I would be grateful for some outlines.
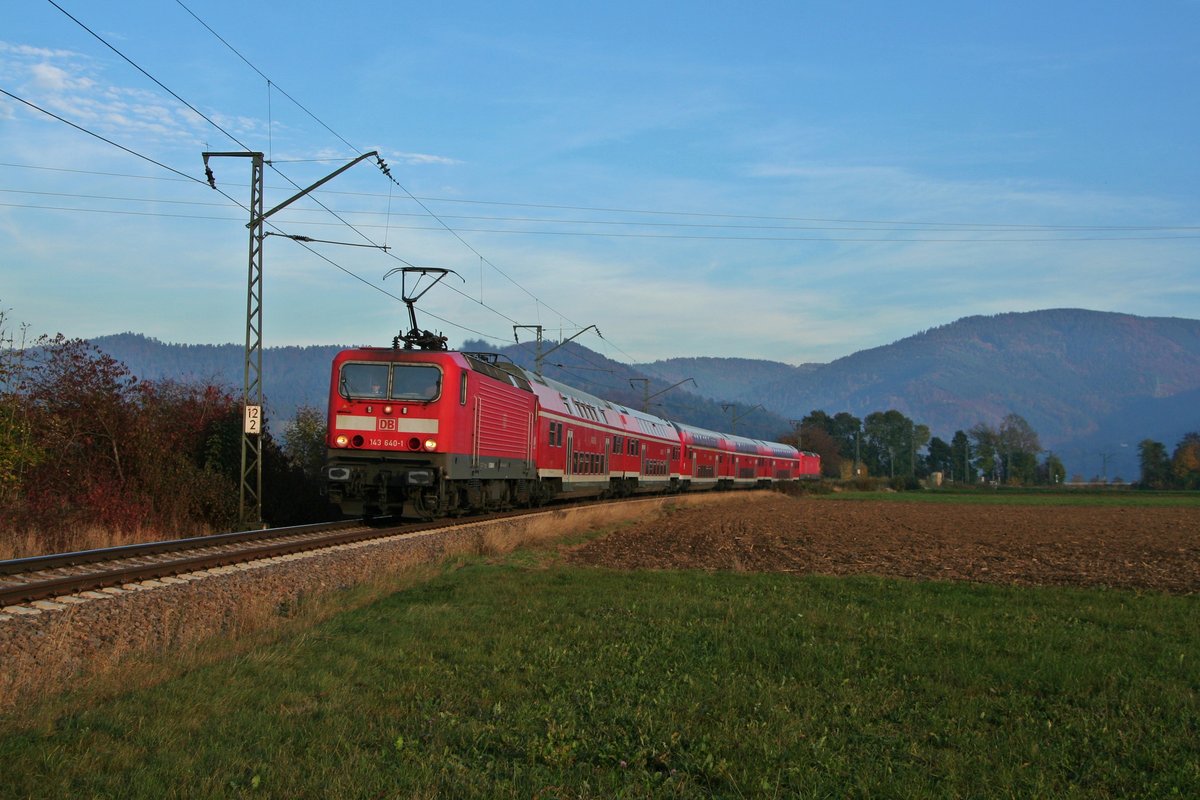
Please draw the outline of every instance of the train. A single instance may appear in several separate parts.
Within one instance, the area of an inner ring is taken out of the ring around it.
[[[387,272],[417,279],[412,292],[402,283],[402,299],[408,308],[409,330],[394,337],[391,348],[353,348],[340,351],[333,360],[329,390],[325,474],[327,498],[348,517],[415,516],[425,519],[542,504],[557,499],[634,496],[638,494],[764,486],[820,477],[820,456],[791,446],[702,429],[629,408],[527,370],[497,353],[450,351],[446,337],[417,327],[415,303],[453,270],[409,265]]]
[[[347,517],[413,516],[425,519],[542,504],[552,500],[755,487],[819,478],[820,456],[788,445],[694,427],[612,402],[525,369],[498,354],[447,350],[444,338],[417,330],[385,347],[342,349],[333,359],[328,402],[327,462],[323,470],[328,497]]]

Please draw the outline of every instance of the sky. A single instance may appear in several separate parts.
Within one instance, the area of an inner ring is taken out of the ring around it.
[[[1194,0],[1119,2],[624,2],[304,2],[11,0],[0,28],[0,305],[6,334],[93,337],[130,330],[173,343],[242,343],[246,332],[251,161],[236,155],[210,158],[217,191],[206,182],[202,152],[266,154],[264,209],[270,209],[368,151],[379,151],[391,178],[368,158],[270,216],[263,248],[263,345],[387,344],[409,323],[400,295],[428,287],[388,272],[408,265],[454,270],[417,302],[418,323],[451,340],[528,341],[539,324],[548,340],[568,337],[621,362],[716,355],[821,364],[972,315],[1068,307],[1166,317],[1200,316],[1200,4]]]

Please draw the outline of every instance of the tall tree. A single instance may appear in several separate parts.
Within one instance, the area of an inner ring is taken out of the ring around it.
[[[957,430],[952,438],[951,447],[955,479],[964,483],[970,483],[974,481],[974,471],[972,467],[972,454],[968,437],[965,431]]]
[[[924,460],[918,458],[917,453],[930,442],[931,432],[929,426],[922,424],[913,424],[910,429],[909,455],[910,459],[910,475],[914,477],[927,475],[928,471],[925,467]]]
[[[864,421],[863,433],[864,445],[864,459],[872,474],[894,477],[898,474],[903,475],[909,472],[914,444],[914,429],[913,422],[899,411],[893,409],[885,412],[874,412],[868,415]]]
[[[985,423],[979,423],[971,428],[969,434],[974,443],[975,464],[981,476],[992,481],[1000,481],[1001,462],[998,456],[999,448],[999,436],[997,430]]]
[[[998,433],[997,448],[1004,461],[1004,478],[1007,483],[1020,484],[1031,484],[1036,481],[1037,455],[1041,449],[1038,435],[1024,418],[1015,413],[1010,413],[1002,420]]]
[[[1056,453],[1049,452],[1043,465],[1039,471],[1039,479],[1050,485],[1054,485],[1061,486],[1065,480],[1066,474],[1065,466]]]
[[[23,382],[36,437],[51,456],[36,469],[36,479],[30,478],[46,501],[48,511],[54,507],[67,518],[84,509],[99,516],[101,524],[124,528],[137,524],[137,513],[131,513],[124,497],[128,487],[130,451],[135,432],[133,400],[138,381],[124,365],[83,340],[59,336],[40,338]]]
[[[1172,469],[1177,486],[1186,489],[1195,489],[1200,488],[1200,432],[1188,432],[1181,440],[1176,447],[1172,457]]]
[[[862,420],[848,412],[843,411],[835,414],[832,419],[832,423],[829,433],[838,441],[840,451],[843,457],[852,461],[855,457],[856,449],[859,445],[862,431]]]
[[[284,435],[283,452],[290,466],[298,469],[311,481],[319,478],[326,456],[326,438],[327,424],[325,416],[320,410],[310,406],[300,406],[287,426]]]
[[[1172,486],[1174,479],[1171,460],[1164,444],[1147,438],[1139,443],[1139,458],[1141,475],[1140,484],[1143,488],[1154,489],[1166,489]]]
[[[941,472],[948,477],[953,470],[953,452],[951,444],[938,437],[932,437],[928,443],[926,463],[928,472],[933,473]]]
[[[796,446],[805,451],[817,453],[821,459],[821,473],[822,477],[837,478],[842,478],[842,459],[839,453],[838,444],[827,431],[820,427],[805,427],[801,426],[799,439],[795,434],[788,434],[778,437],[778,441]]]
[[[833,419],[823,410],[816,409],[811,412],[802,419],[800,424],[802,428],[819,429],[823,430],[828,433],[832,433]]]
[[[822,454],[822,473],[830,476],[842,474],[841,463],[856,461],[862,428],[862,421],[848,412],[839,412],[831,417],[826,411],[817,409],[812,411],[801,420],[801,432],[820,429],[830,436],[836,446],[836,454],[841,458],[828,458],[824,452],[816,450]],[[804,433],[804,449],[813,450],[809,445],[809,435]],[[828,472],[827,467],[831,469],[837,467],[837,473]]]

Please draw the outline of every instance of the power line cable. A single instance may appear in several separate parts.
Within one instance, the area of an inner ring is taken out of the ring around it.
[[[190,180],[208,186],[208,182],[194,177],[102,136],[84,127],[40,107],[1,88],[2,93],[81,132],[94,137],[121,150]],[[309,247],[304,242],[297,242],[312,253],[348,275],[394,299],[403,302],[402,299],[365,279]],[[249,208],[218,188],[218,193],[225,197],[237,206],[248,212]],[[120,211],[107,213],[138,214],[139,212]],[[266,222],[278,232],[278,228],[272,221]],[[158,213],[153,216],[177,216]],[[482,336],[478,331],[470,331]],[[77,211],[80,209],[63,209]]]
[[[699,212],[660,210],[612,209],[582,206],[561,206],[541,204],[444,198],[417,196],[420,200],[431,202],[446,202],[519,207],[641,214],[809,222],[826,221],[834,225],[848,225],[857,223],[892,226],[924,226],[916,231],[943,232],[957,231],[984,233],[998,228],[1003,232],[1038,231],[1187,231],[1200,230],[1200,225],[1063,225],[1008,223],[962,223],[918,221],[830,219],[770,216],[735,215],[718,212]],[[802,230],[807,228],[784,226],[749,226],[700,223],[659,223],[617,220],[564,220],[552,218],[519,218],[461,215],[444,215],[445,219],[524,221],[560,224],[571,222],[579,224],[678,227],[790,229]],[[1,162],[2,167],[162,181],[178,181],[172,178]],[[384,194],[321,189],[320,194],[385,198]],[[344,211],[339,213],[374,215],[386,213],[397,216],[427,216],[404,212]],[[893,228],[854,228],[839,227],[832,230],[889,230]],[[537,234],[540,232],[512,230],[507,232]],[[827,227],[817,227],[813,230],[831,230]],[[327,161],[331,159],[312,159],[312,161]],[[185,176],[188,181],[195,181],[191,176]],[[939,226],[947,230],[936,231]]]
[[[150,157],[129,148],[66,119],[30,101],[16,95],[0,87],[0,93],[58,121],[134,156],[197,183],[206,184],[204,181],[160,162]]]
[[[194,12],[181,0],[175,0],[179,5],[200,24],[231,51],[236,55],[249,67],[267,82],[268,86],[272,86],[345,145],[353,152],[357,154],[363,151],[355,147],[281,87],[273,81]]]
[[[810,236],[757,236],[650,234],[642,233],[546,231],[472,228],[460,230],[508,235],[530,235],[623,238],[647,238],[667,240],[750,242],[805,242],[931,244],[1045,244],[1087,242],[1129,242],[1185,240],[1200,239],[1200,234],[1151,235],[1141,236],[1087,236],[999,237],[991,235],[982,238],[882,237]],[[176,214],[125,209],[103,209],[23,203],[0,203],[5,207],[58,211],[172,218],[236,221],[229,217],[195,214]],[[133,198],[22,190],[0,189],[4,193],[41,195],[53,197],[110,200],[121,202],[141,202],[153,204],[190,205],[220,208],[230,204],[163,199]],[[440,227],[413,225],[385,225],[358,223],[352,229],[439,231]],[[511,322],[515,320],[457,287],[447,286],[453,291]],[[331,223],[296,219],[280,222],[287,224],[313,226],[343,226],[342,222]],[[368,238],[367,243],[354,245],[382,250],[387,245],[378,245]],[[220,191],[234,205],[244,208],[228,194]],[[407,260],[388,252],[389,256],[411,266]],[[293,209],[292,213],[301,213],[304,209]]]
[[[481,260],[512,283],[537,303],[546,307],[562,318],[569,319],[564,315],[556,311],[484,256],[455,230],[444,222],[441,218],[425,205],[403,185],[393,177],[383,158],[377,156],[378,164],[382,173],[442,226],[442,228],[449,232]],[[178,4],[253,70],[270,84],[274,85],[270,78],[198,16],[180,0],[176,0]],[[280,92],[295,104],[354,152],[362,152],[281,88]],[[478,304],[496,313],[500,313],[485,304],[480,300]],[[398,258],[389,252],[385,250],[388,255]]]
[[[53,6],[100,42],[173,97],[245,150],[250,152],[251,148],[183,98],[77,18],[65,10],[54,0],[46,0]],[[372,245],[379,246],[365,234],[356,228],[322,203],[318,198],[312,197],[312,201],[320,205],[336,218]],[[297,189],[302,187],[269,162],[264,162]],[[409,263],[391,253],[388,254],[405,264]],[[209,185],[216,189],[215,184],[210,178]]]

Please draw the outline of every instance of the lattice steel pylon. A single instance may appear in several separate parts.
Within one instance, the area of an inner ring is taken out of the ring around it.
[[[263,153],[252,153],[252,171],[250,209],[246,328],[244,367],[243,400],[244,417],[241,460],[241,487],[239,497],[240,520],[245,524],[262,525],[262,455],[261,450],[263,414],[262,346],[264,216],[263,211],[264,167]]]
[[[263,527],[262,498],[263,494],[261,441],[264,432],[262,364],[263,262],[264,223],[266,219],[366,158],[378,157],[377,150],[363,154],[264,213],[264,153],[251,151],[202,153],[207,180],[216,189],[215,177],[209,165],[210,157],[250,157],[252,165],[250,208],[248,272],[243,397],[243,429],[241,453],[241,482],[239,496],[239,518],[242,524]]]
[[[243,525],[262,526],[262,475],[261,442],[263,418],[262,349],[263,251],[264,227],[263,201],[264,187],[264,153],[243,150],[239,152],[206,152],[202,154],[209,183],[215,189],[215,178],[209,166],[209,157],[243,157],[251,159],[252,171],[251,182],[246,317],[243,394],[243,427],[241,447],[239,506],[239,520]]]

